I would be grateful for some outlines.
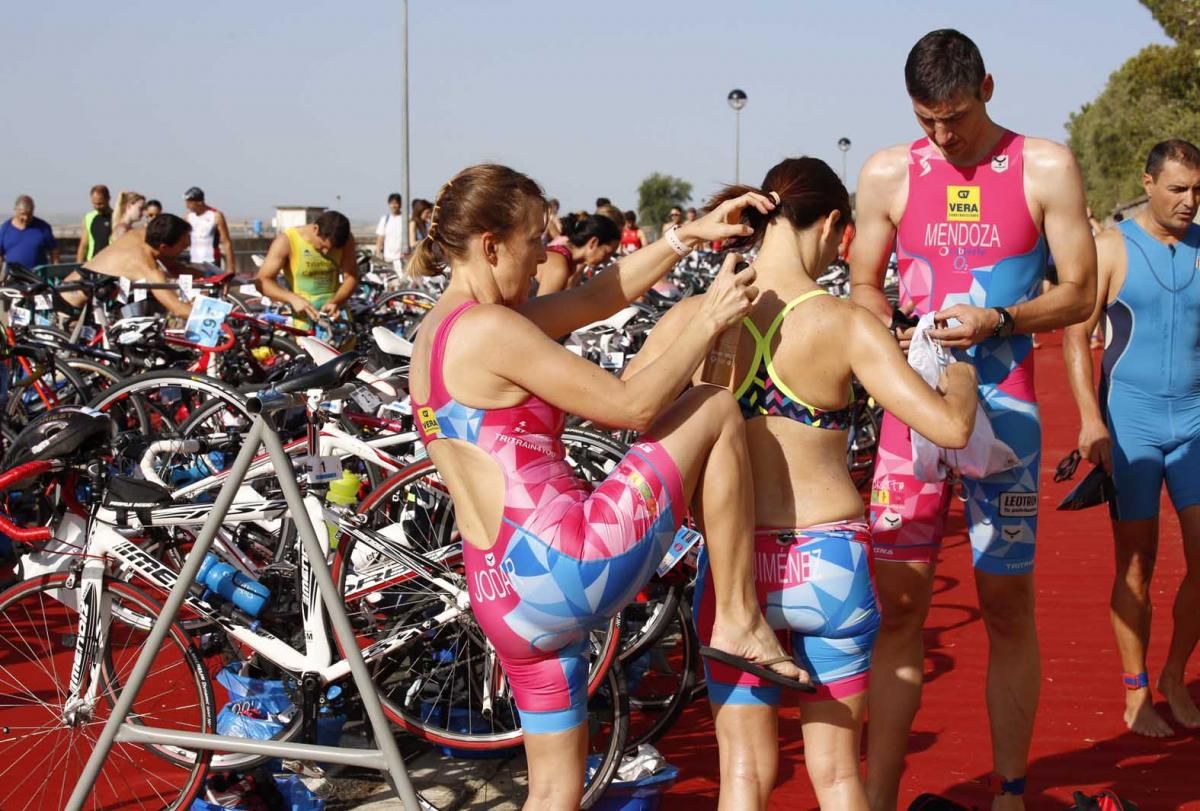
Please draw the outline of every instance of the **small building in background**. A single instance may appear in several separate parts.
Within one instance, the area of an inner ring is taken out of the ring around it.
[[[288,206],[276,205],[275,210],[275,215],[272,221],[272,226],[276,233],[280,233],[288,228],[303,226],[314,222],[320,215],[326,211],[327,207],[305,206]]]

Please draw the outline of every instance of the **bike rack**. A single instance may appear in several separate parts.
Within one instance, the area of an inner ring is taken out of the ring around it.
[[[284,473],[293,469],[280,438],[266,418],[272,407],[264,407],[254,420],[244,444],[214,502],[212,510],[184,563],[178,578],[149,633],[144,646],[67,803],[66,811],[81,811],[115,742],[170,745],[193,749],[265,755],[304,760],[313,760],[380,769],[408,810],[421,808],[341,601],[296,481]],[[155,654],[162,646],[226,514],[260,447],[265,447],[278,473],[278,479],[314,574],[333,629],[342,646],[379,748],[373,750],[255,740],[212,734],[184,732],[127,723],[127,717],[149,671]],[[273,407],[277,408],[293,404],[289,399]]]

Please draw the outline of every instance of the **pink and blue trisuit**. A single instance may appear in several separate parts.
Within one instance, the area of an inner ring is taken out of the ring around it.
[[[540,734],[570,730],[585,721],[587,700],[587,635],[609,621],[638,595],[664,556],[686,512],[679,469],[663,447],[653,440],[639,440],[606,479],[594,487],[576,477],[566,459],[562,438],[565,413],[533,395],[516,407],[493,409],[475,408],[456,401],[446,389],[443,372],[445,344],[455,323],[477,302],[468,302],[452,311],[436,329],[431,355],[429,400],[414,404],[419,432],[425,444],[446,439],[468,442],[489,454],[504,476],[504,508],[498,536],[489,547],[480,539],[464,539],[464,560],[473,614],[502,662],[525,733]]]
[[[765,618],[789,649],[796,664],[808,672],[816,688],[816,693],[800,693],[802,701],[829,700],[864,692],[880,617],[872,581],[868,526],[860,518],[801,528],[756,527],[754,541],[754,570],[757,595]],[[835,410],[824,410],[808,404],[785,383],[773,363],[772,345],[787,315],[804,302],[827,293],[818,289],[788,302],[762,335],[750,318],[742,323],[757,344],[750,372],[733,393],[746,420],[779,417],[818,429],[846,431],[854,418],[852,405]],[[757,676],[715,661],[705,660],[710,701],[715,704],[779,705],[782,689]],[[707,554],[701,551],[693,613],[701,641],[708,645],[715,619],[715,596]]]
[[[1023,136],[1007,132],[979,165],[955,167],[925,138],[910,147],[908,168],[909,192],[897,236],[901,305],[910,304],[917,316],[962,304],[984,307],[1007,307],[1030,300],[1039,294],[1048,256],[1045,241],[1029,210],[1023,182]],[[955,356],[977,367],[979,396],[997,437],[1011,447],[1021,461],[1015,469],[981,479],[962,479],[966,516],[975,569],[991,574],[1016,575],[1032,572],[1037,520],[1041,426],[1034,388],[1034,359],[1031,335],[989,339]],[[888,412],[883,421],[870,507],[874,555],[877,560],[933,563],[942,540],[953,482],[923,482],[914,477],[910,429]]]

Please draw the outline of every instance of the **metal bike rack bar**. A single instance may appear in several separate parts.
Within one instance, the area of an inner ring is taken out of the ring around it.
[[[373,767],[382,770],[406,807],[415,811],[421,808],[335,585],[296,481],[285,473],[293,468],[277,432],[267,423],[267,415],[257,415],[246,440],[214,502],[213,509],[182,566],[177,584],[172,588],[136,662],[67,803],[66,811],[82,811],[115,741],[174,745],[186,748],[266,755],[306,760],[316,760]],[[299,537],[307,554],[334,631],[349,662],[350,670],[380,749],[369,750],[252,740],[236,737],[183,732],[128,723],[126,719],[149,672],[154,657],[163,644],[208,551],[260,446],[264,446],[271,458]]]

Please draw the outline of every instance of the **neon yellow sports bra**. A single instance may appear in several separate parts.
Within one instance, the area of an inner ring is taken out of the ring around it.
[[[782,416],[812,427],[833,430],[847,430],[853,422],[853,402],[838,410],[823,410],[807,403],[793,392],[775,373],[770,348],[772,340],[788,314],[798,305],[820,295],[829,295],[826,290],[813,290],[787,303],[772,322],[765,334],[760,334],[751,319],[745,317],[743,324],[755,341],[756,347],[750,373],[733,393],[745,419],[761,416]]]

